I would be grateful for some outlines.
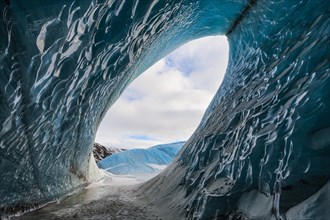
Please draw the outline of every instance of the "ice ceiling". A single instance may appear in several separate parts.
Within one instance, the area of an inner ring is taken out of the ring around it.
[[[65,0],[31,1],[5,0],[0,3],[1,18],[0,24],[0,204],[2,210],[44,203],[76,190],[95,178],[96,170],[92,170],[91,150],[97,128],[105,113],[129,83],[155,62],[179,46],[193,39],[213,35],[227,35],[230,46],[229,62],[224,80],[203,118],[201,123],[171,167],[140,190],[154,196],[155,204],[160,203],[188,218],[205,219],[215,218],[293,219],[317,216],[326,217],[329,213],[326,206],[329,196],[330,152],[330,82],[329,51],[330,2],[321,0],[221,0],[137,0],[79,1]]]

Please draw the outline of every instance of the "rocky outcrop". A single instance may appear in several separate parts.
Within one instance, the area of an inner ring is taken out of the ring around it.
[[[127,150],[122,148],[106,147],[98,143],[94,143],[93,148],[93,155],[95,159],[96,163],[97,163],[101,160],[116,153],[125,151]]]

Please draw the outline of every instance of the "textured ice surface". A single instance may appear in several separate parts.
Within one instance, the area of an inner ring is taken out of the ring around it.
[[[0,208],[33,206],[59,197],[82,186],[93,178],[89,174],[91,153],[93,141],[97,128],[105,113],[129,83],[147,68],[169,52],[187,41],[209,35],[226,34],[230,45],[230,58],[225,78],[196,131],[188,141],[179,158],[165,172],[141,189],[155,198],[153,203],[172,208],[172,214],[199,219],[224,218],[244,216],[267,215],[279,219],[287,214],[292,219],[313,216],[329,217],[326,211],[317,209],[317,214],[311,213],[315,204],[322,203],[317,207],[324,209],[330,195],[318,196],[319,191],[329,179],[330,155],[329,136],[330,119],[329,34],[330,28],[329,1],[319,0],[167,0],[78,1],[66,0],[30,1],[6,0],[0,3],[0,145]],[[263,204],[268,213],[262,213],[258,206],[261,201],[268,201]],[[252,194],[256,196],[254,200],[250,199]]]
[[[144,149],[132,149],[122,152],[117,153],[106,158],[100,161],[98,164],[99,167],[108,171],[114,174],[133,174],[156,173],[162,171],[165,167],[171,163],[174,158],[178,153],[184,144],[186,142],[177,142],[175,143],[159,145],[150,148]]]

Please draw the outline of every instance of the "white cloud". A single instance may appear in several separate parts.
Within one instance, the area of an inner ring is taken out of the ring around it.
[[[205,38],[193,41],[181,47],[164,58],[151,67],[130,85],[119,99],[110,109],[101,124],[96,137],[96,142],[109,146],[133,148],[134,147],[149,147],[158,144],[171,142],[181,140],[187,140],[199,123],[203,114],[219,86],[223,78],[227,64],[228,58],[228,45],[225,37],[218,37]]]

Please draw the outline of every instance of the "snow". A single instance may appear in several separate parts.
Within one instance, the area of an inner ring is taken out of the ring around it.
[[[146,165],[156,170],[160,170],[160,171],[165,169],[168,165],[162,165],[156,164],[146,163]]]

